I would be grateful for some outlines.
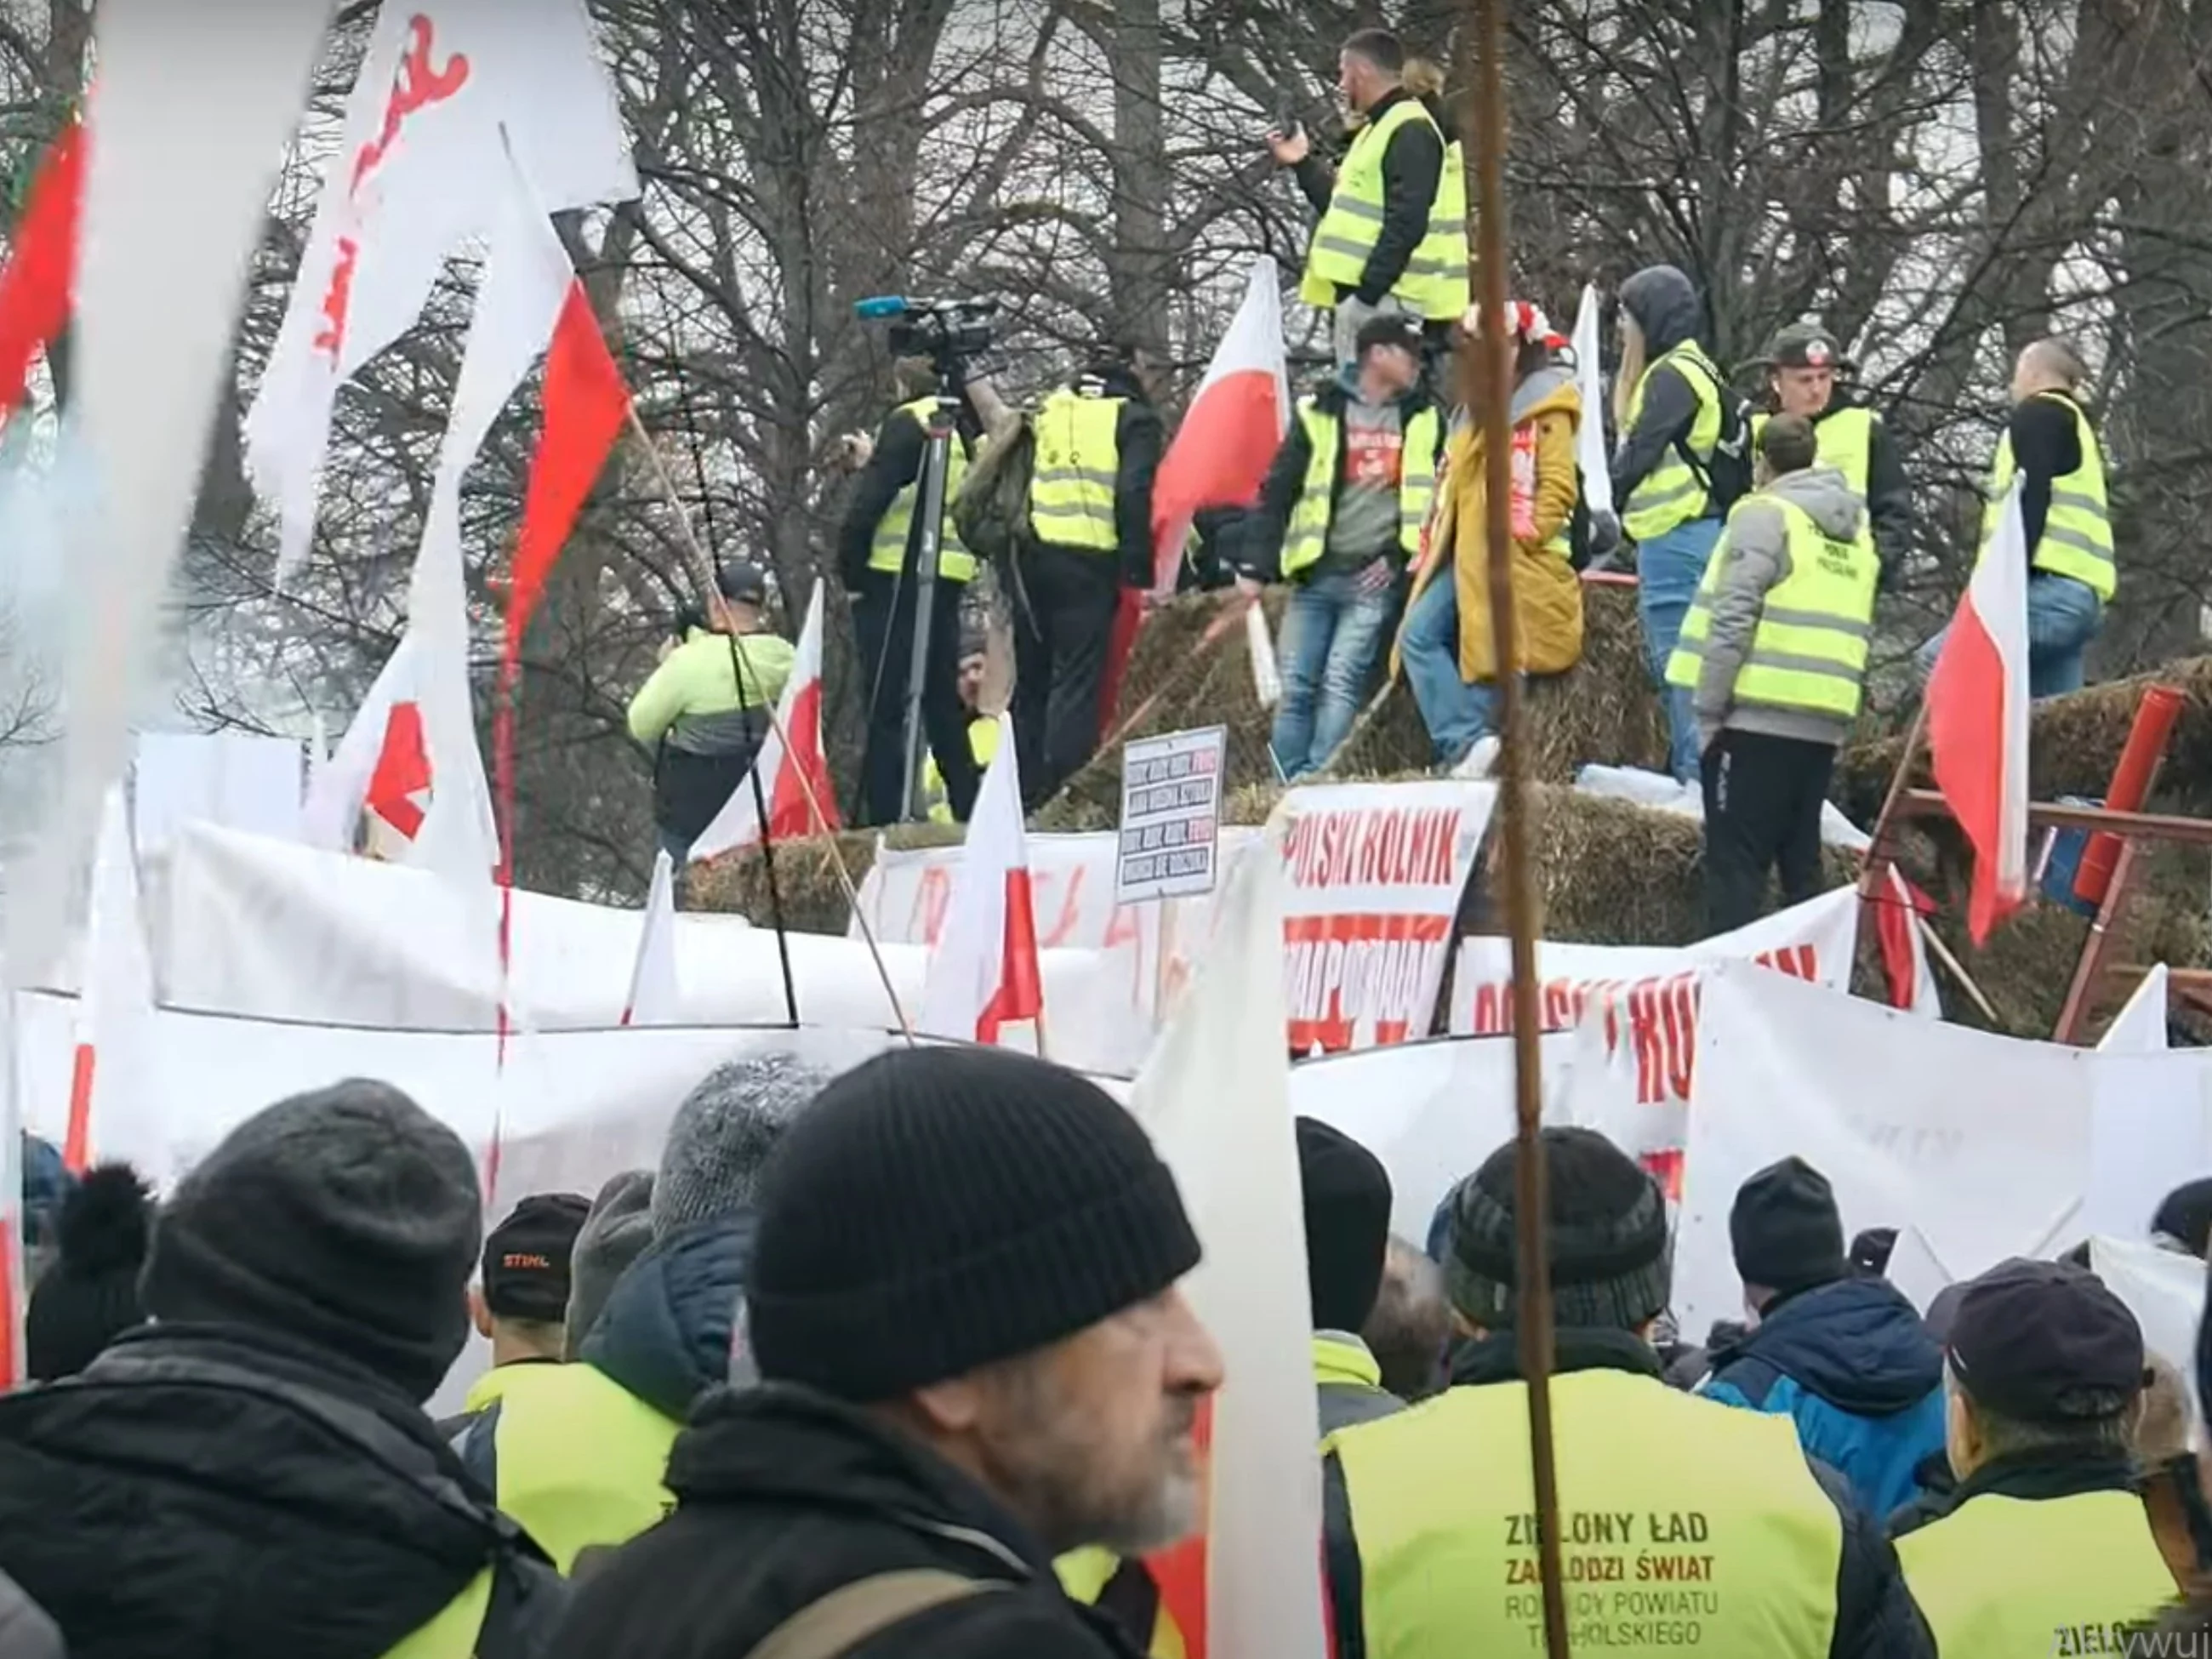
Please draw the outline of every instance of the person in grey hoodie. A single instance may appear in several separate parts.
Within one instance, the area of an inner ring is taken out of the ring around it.
[[[1785,904],[1813,897],[1820,883],[1820,818],[1838,746],[1850,734],[1860,702],[1880,565],[1858,533],[1865,504],[1837,468],[1816,464],[1817,439],[1810,422],[1782,415],[1766,423],[1760,440],[1756,490],[1733,508],[1668,667],[1668,684],[1691,692],[1701,755],[1708,928],[1717,933],[1753,921],[1763,911],[1769,869],[1778,869]]]

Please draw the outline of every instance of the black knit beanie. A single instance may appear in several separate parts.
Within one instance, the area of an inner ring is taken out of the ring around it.
[[[1366,1323],[1379,1292],[1388,1247],[1392,1190],[1385,1167],[1366,1147],[1333,1127],[1310,1117],[1296,1121],[1313,1323],[1316,1329],[1357,1334]]]
[[[745,1337],[763,1379],[804,1383],[857,1403],[880,1401],[1051,1344],[1164,1291],[1196,1265],[1200,1252],[1170,1174],[1133,1118],[1089,1079],[1044,1061],[994,1048],[945,1047],[890,1051],[833,1080],[785,1133],[762,1178],[763,1201],[748,1285]]]
[[[25,1337],[27,1374],[35,1381],[51,1381],[80,1373],[119,1334],[144,1321],[138,1285],[148,1249],[151,1207],[148,1188],[136,1171],[126,1164],[111,1164],[90,1170],[61,1200],[57,1218],[58,1258],[32,1290],[27,1308]]]
[[[460,1350],[469,1328],[465,1294],[481,1244],[481,1210],[475,1164],[459,1138],[388,1084],[356,1079],[272,1104],[235,1128],[179,1185],[158,1215],[143,1286],[147,1311],[159,1321],[233,1323],[272,1328],[331,1351],[381,1376],[419,1401],[429,1399]]]
[[[1850,1272],[1841,1220],[1830,1182],[1818,1170],[1793,1155],[1756,1172],[1740,1188],[1730,1212],[1729,1231],[1735,1264],[1742,1282],[1787,1295],[1844,1279]]]
[[[1665,1309],[1670,1293],[1667,1221],[1661,1190],[1650,1174],[1601,1134],[1583,1128],[1549,1127],[1540,1132],[1547,1180],[1547,1243],[1556,1322],[1561,1327],[1637,1329]],[[1446,1273],[1451,1300],[1467,1318],[1486,1329],[1509,1328],[1516,1323],[1518,1292],[1515,1222],[1516,1143],[1508,1141],[1453,1191]]]

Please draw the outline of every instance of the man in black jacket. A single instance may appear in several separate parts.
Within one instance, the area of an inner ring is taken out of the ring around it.
[[[152,1325],[125,1334],[76,1378],[0,1399],[0,1566],[55,1620],[74,1659],[171,1659],[185,1654],[284,1655],[292,1659],[373,1659],[396,1648],[526,1659],[543,1652],[564,1594],[541,1552],[471,1482],[422,1409],[463,1346],[481,1226],[477,1168],[459,1139],[388,1085],[355,1080],[272,1105],[235,1129],[180,1183],[160,1213],[143,1285]]]
[[[1054,1556],[1094,1542],[1133,1554],[1176,1540],[1194,1523],[1199,1494],[1193,1431],[1200,1401],[1219,1383],[1219,1355],[1176,1288],[1200,1254],[1173,1181],[1134,1120],[1087,1080],[1042,1061],[988,1048],[894,1050],[835,1080],[784,1135],[770,1163],[733,1372],[757,1373],[762,1385],[714,1397],[697,1408],[669,1464],[676,1511],[585,1583],[555,1652],[577,1659],[746,1654],[796,1619],[835,1630],[817,1649],[858,1659],[1129,1659],[1131,1650],[1109,1617],[1072,1603],[1054,1577]]]

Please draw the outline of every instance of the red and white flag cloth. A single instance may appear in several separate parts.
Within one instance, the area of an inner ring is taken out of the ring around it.
[[[1272,258],[1263,255],[1252,260],[1245,294],[1163,459],[1154,484],[1155,590],[1172,592],[1185,542],[1195,514],[1208,507],[1253,506],[1290,418],[1291,404],[1277,267]]]
[[[1012,719],[1004,713],[998,716],[998,748],[986,775],[967,829],[963,856],[954,874],[943,927],[928,959],[916,1029],[925,1034],[996,1044],[1008,1024],[1040,1022],[1042,1012],[1041,969]]]
[[[1934,914],[1934,902],[1892,864],[1884,878],[1887,892],[1874,902],[1876,933],[1892,1006],[1938,1020],[1943,1017],[1940,996],[1929,969],[1920,918]]]
[[[301,814],[303,840],[325,851],[355,852],[366,814],[370,817],[373,849],[412,862],[407,846],[418,835],[430,800],[434,780],[423,727],[416,665],[417,642],[411,634],[402,637],[367,694],[336,750],[325,762],[311,769]],[[477,762],[479,781],[470,787],[483,789],[481,760]]]
[[[1929,739],[1936,784],[1975,851],[1969,909],[1969,932],[1977,945],[2026,899],[2027,883],[2029,685],[2027,616],[2028,556],[2017,483],[2002,506],[1996,534],[1984,550],[1954,618],[1926,688]]]
[[[1601,356],[1601,301],[1595,285],[1585,285],[1571,338],[1577,386],[1583,407],[1577,433],[1576,459],[1580,468],[1583,499],[1592,516],[1612,514],[1614,510],[1606,435],[1606,399]]]
[[[817,581],[804,621],[790,677],[777,703],[777,727],[767,736],[755,761],[763,799],[768,804],[768,838],[782,840],[833,831],[842,827],[822,741],[823,591]],[[750,775],[741,781],[720,812],[692,845],[689,860],[696,862],[757,843],[762,838],[759,807]]]
[[[131,1115],[145,1099],[155,1013],[152,970],[143,927],[136,861],[122,787],[111,787],[102,817],[88,899],[83,975],[76,1012],[71,1087],[63,1146],[64,1161],[71,1172],[81,1174],[107,1151],[120,1146],[140,1148],[140,1173],[158,1185],[165,1183],[172,1172],[144,1164],[143,1149],[161,1144],[161,1137],[131,1133]]]
[[[675,943],[676,919],[673,896],[674,867],[669,854],[663,848],[657,854],[641,922],[640,939],[628,997],[619,1024],[624,1026],[667,1025],[681,1023],[683,1006]]]
[[[456,245],[491,228],[507,193],[506,150],[510,143],[546,203],[556,210],[635,198],[638,188],[611,81],[599,59],[583,0],[386,0],[348,104],[340,146],[331,164],[290,302],[246,427],[247,463],[258,493],[281,514],[279,580],[295,568],[312,538],[320,473],[337,387],[412,325]]]
[[[39,350],[49,349],[68,321],[73,298],[87,148],[82,121],[72,118],[41,159],[12,234],[4,269],[0,269],[0,418],[17,408],[26,394],[32,364]]]

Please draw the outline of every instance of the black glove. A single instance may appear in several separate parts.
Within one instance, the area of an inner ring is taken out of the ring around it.
[[[1623,542],[1622,528],[1618,517],[1610,512],[1599,512],[1591,514],[1589,537],[1589,562],[1594,565],[1613,557],[1620,550]]]

